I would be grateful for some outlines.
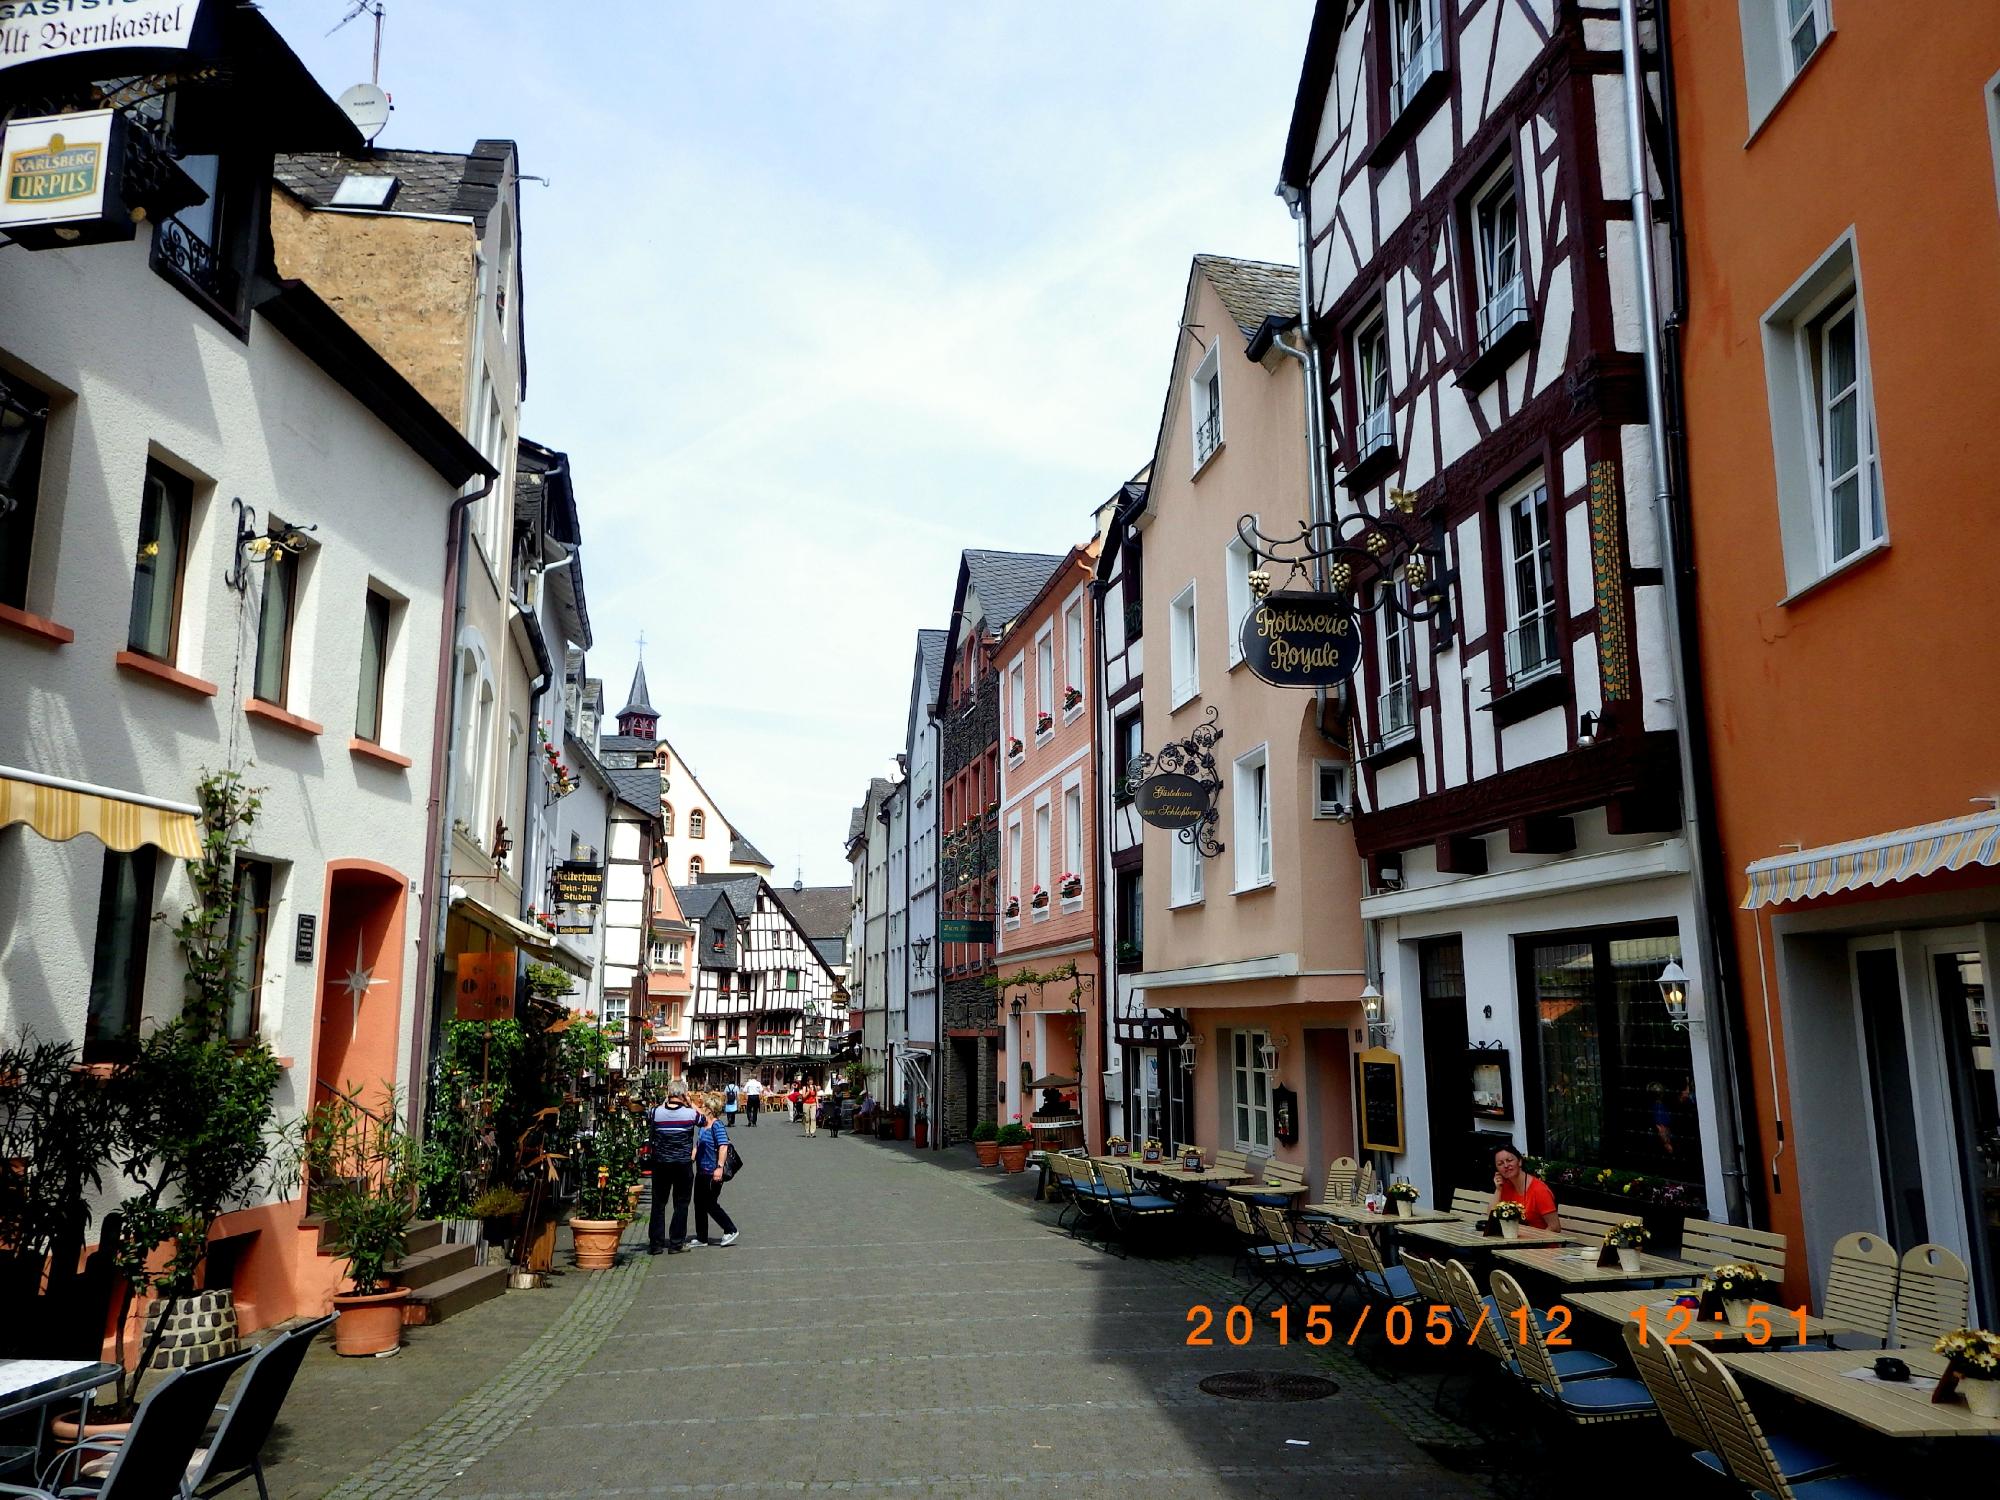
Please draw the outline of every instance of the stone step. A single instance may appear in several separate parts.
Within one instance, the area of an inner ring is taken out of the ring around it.
[[[485,1266],[466,1269],[414,1290],[405,1311],[405,1326],[427,1326],[501,1295],[507,1288],[511,1267],[505,1261],[498,1260]]]
[[[443,1226],[438,1220],[419,1219],[412,1222],[407,1241],[407,1250],[410,1254],[439,1245],[443,1237]],[[298,1222],[301,1230],[317,1231],[317,1253],[326,1257],[334,1254],[329,1245],[329,1229],[324,1216],[316,1213],[306,1213]]]
[[[470,1243],[456,1244],[438,1244],[406,1254],[402,1260],[385,1268],[398,1285],[414,1290],[437,1282],[475,1266],[477,1259],[477,1247]]]

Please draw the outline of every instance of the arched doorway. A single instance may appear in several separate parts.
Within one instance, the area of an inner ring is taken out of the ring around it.
[[[335,861],[328,866],[313,1079],[316,1103],[338,1091],[373,1106],[396,1083],[403,973],[406,880],[390,868],[364,861]]]

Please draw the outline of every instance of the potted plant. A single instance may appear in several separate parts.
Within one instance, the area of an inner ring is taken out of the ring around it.
[[[1074,872],[1065,872],[1060,876],[1058,888],[1062,897],[1068,901],[1080,897],[1082,890],[1082,877]]]
[[[630,1111],[613,1108],[602,1111],[593,1131],[578,1136],[573,1159],[581,1185],[570,1219],[576,1266],[582,1270],[610,1269],[615,1263],[617,1248],[626,1223],[635,1214],[630,1189],[638,1183],[638,1137]]]
[[[1124,1137],[1117,1135],[1110,1135],[1105,1142],[1105,1150],[1107,1155],[1114,1156],[1123,1156],[1127,1154],[1128,1144]]]
[[[1080,687],[1072,685],[1066,688],[1063,700],[1063,707],[1066,712],[1075,708],[1082,702],[1083,694]]]
[[[1029,905],[1036,911],[1046,910],[1049,904],[1049,894],[1045,888],[1038,884],[1032,888]]]
[[[1650,1233],[1641,1220],[1626,1220],[1609,1231],[1604,1238],[1604,1243],[1615,1249],[1621,1270],[1629,1274],[1637,1274],[1641,1271],[1643,1247],[1650,1239]]]
[[[1004,916],[1010,920],[1018,920],[1022,908],[1019,896],[1010,896],[1004,910]]]
[[[1397,1216],[1407,1218],[1411,1216],[1419,1197],[1419,1191],[1415,1184],[1405,1179],[1399,1179],[1389,1185],[1385,1192],[1387,1197],[1394,1205]]]
[[[1508,1240],[1518,1240],[1519,1228],[1525,1217],[1525,1207],[1518,1202],[1504,1201],[1494,1204],[1490,1216],[1498,1223],[1502,1238]]]
[[[1011,1174],[1024,1170],[1031,1143],[1031,1134],[1017,1119],[999,1128],[996,1134],[997,1153],[999,1165],[1004,1172]]]
[[[1759,1268],[1739,1263],[1724,1263],[1713,1268],[1702,1283],[1703,1300],[1718,1303],[1726,1321],[1731,1327],[1747,1327],[1749,1313],[1753,1304],[1766,1299],[1770,1290],[1767,1277]]]
[[[1025,748],[1022,739],[1017,736],[1011,736],[1008,741],[1008,755],[1010,759],[1017,759],[1023,757]]]
[[[304,1154],[316,1212],[323,1217],[327,1247],[346,1259],[351,1289],[332,1298],[338,1316],[334,1331],[336,1353],[349,1356],[392,1354],[399,1346],[409,1290],[394,1285],[393,1267],[405,1254],[420,1181],[418,1150],[403,1123],[399,1100],[392,1090],[384,1090],[376,1107],[363,1106],[357,1098],[343,1093],[315,1107],[307,1121]]]
[[[503,1245],[518,1230],[520,1218],[525,1209],[526,1200],[520,1192],[509,1186],[502,1185],[488,1189],[469,1205],[468,1216],[480,1222],[483,1241],[490,1245]]]
[[[972,1141],[980,1166],[989,1167],[997,1164],[999,1151],[997,1123],[990,1120],[982,1120],[973,1128]]]
[[[1947,1334],[1934,1345],[1934,1352],[1947,1357],[1949,1372],[1958,1377],[1958,1392],[1975,1414],[1991,1419],[2000,1418],[2000,1336],[1990,1331],[1965,1328]]]
[[[912,1118],[912,1134],[914,1143],[918,1148],[927,1147],[928,1141],[929,1123],[925,1098],[920,1096]]]
[[[1049,733],[1053,727],[1053,714],[1047,711],[1039,711],[1036,720],[1036,733],[1040,735]]]

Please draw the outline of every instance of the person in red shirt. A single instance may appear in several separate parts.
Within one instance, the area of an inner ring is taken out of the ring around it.
[[[1561,1229],[1553,1192],[1545,1182],[1526,1171],[1518,1154],[1510,1146],[1502,1146],[1495,1151],[1493,1160],[1495,1193],[1489,1208],[1505,1201],[1523,1204],[1525,1222],[1531,1227],[1553,1231]]]

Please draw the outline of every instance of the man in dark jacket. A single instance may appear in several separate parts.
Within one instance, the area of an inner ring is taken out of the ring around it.
[[[699,1112],[692,1107],[684,1090],[674,1089],[651,1114],[652,1207],[650,1220],[649,1253],[656,1255],[664,1251],[681,1254],[686,1248],[688,1210],[694,1184],[696,1139],[703,1123]],[[667,1208],[669,1195],[672,1200],[671,1230],[668,1229]]]

